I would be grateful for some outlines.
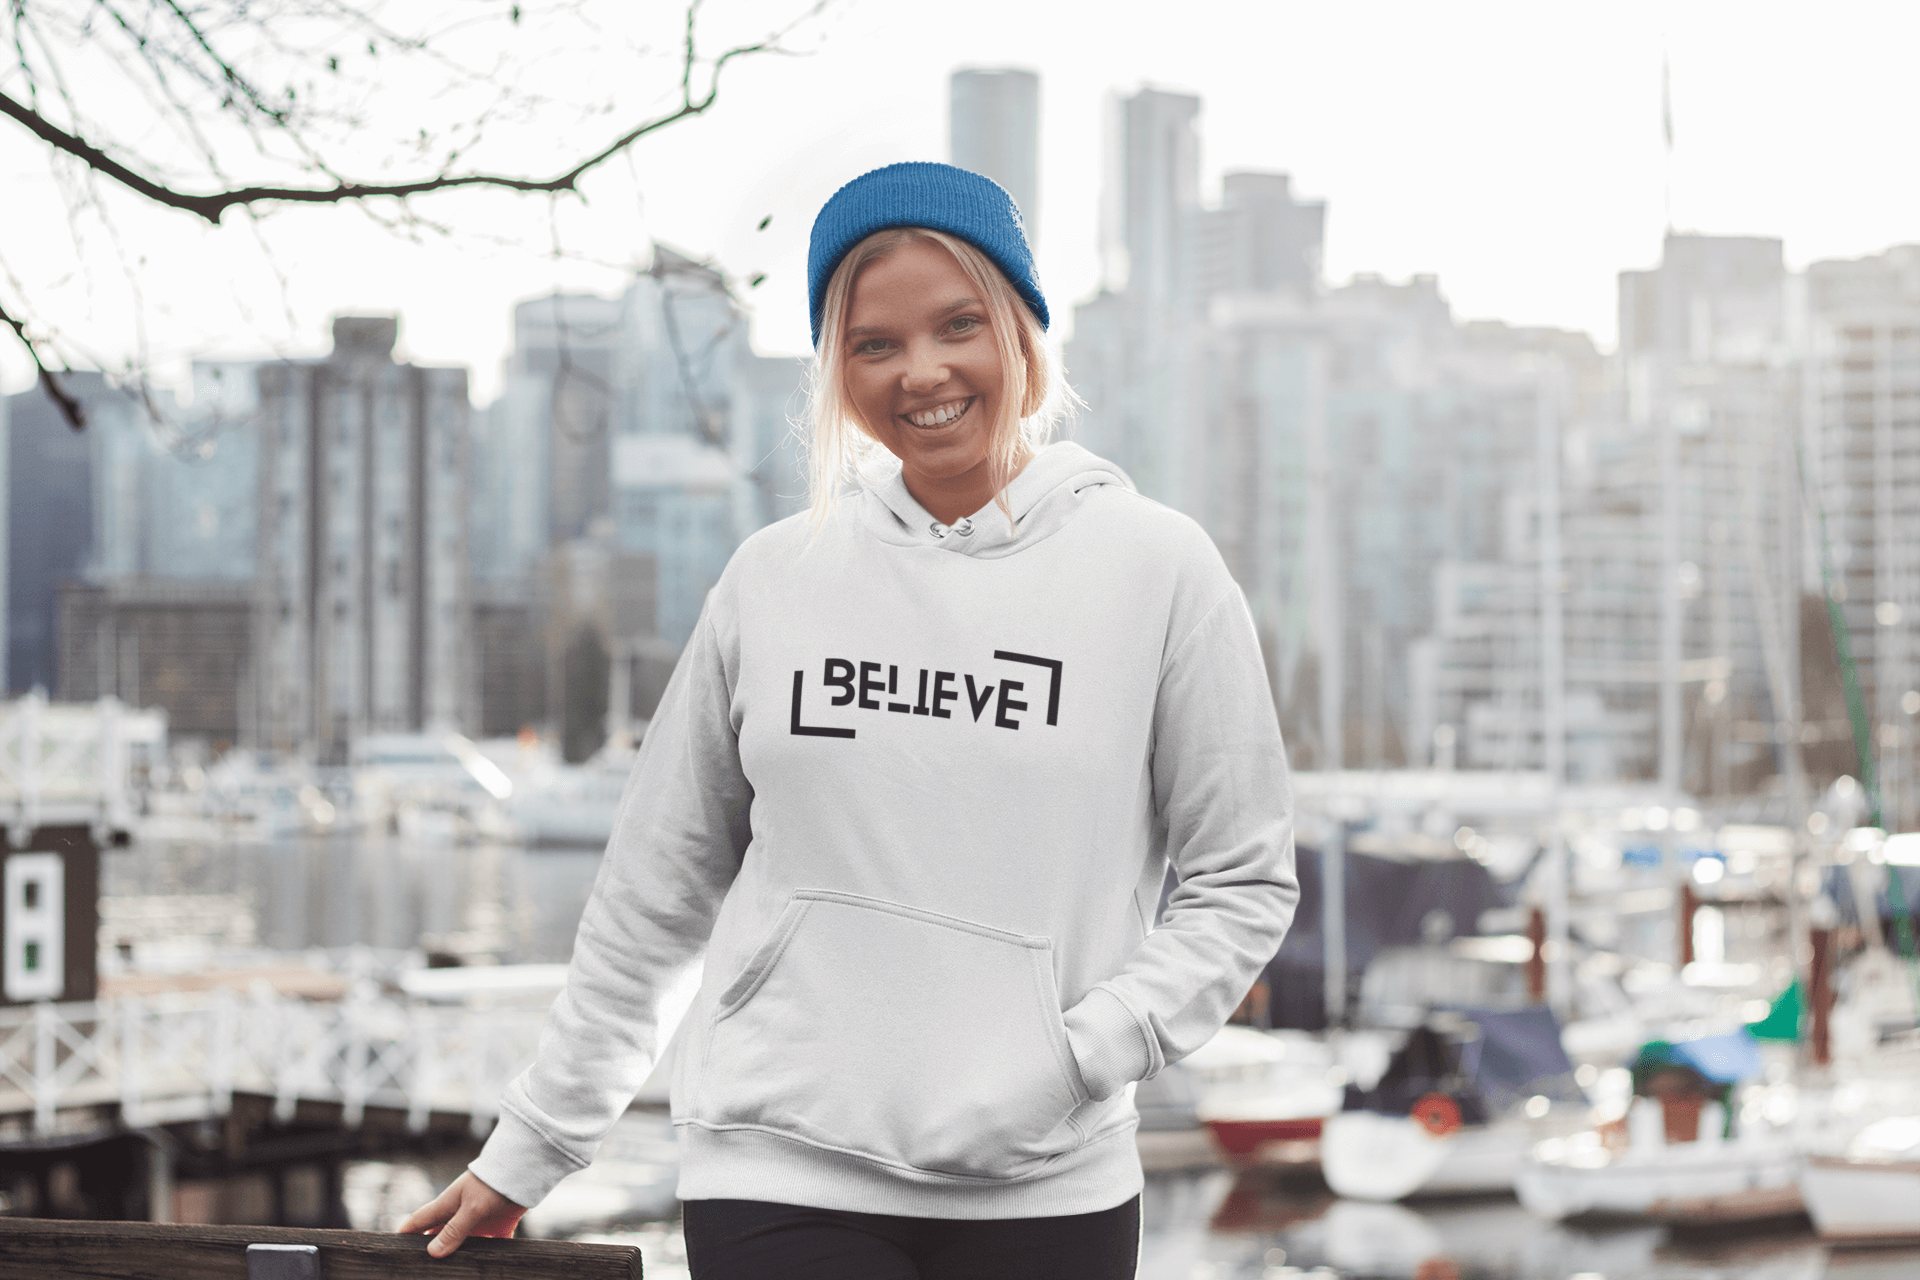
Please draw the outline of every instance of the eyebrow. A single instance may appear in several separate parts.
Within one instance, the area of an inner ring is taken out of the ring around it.
[[[971,297],[962,297],[946,304],[934,314],[939,318],[944,318],[962,310],[983,305],[978,299]],[[859,326],[846,329],[846,337],[851,338],[882,332],[883,326]]]

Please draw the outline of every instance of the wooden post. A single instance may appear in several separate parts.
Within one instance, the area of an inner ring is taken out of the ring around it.
[[[1694,962],[1695,957],[1693,932],[1695,917],[1700,905],[1700,901],[1689,878],[1681,883],[1678,896],[1679,910],[1677,923],[1679,964],[1683,967]]]
[[[1546,925],[1544,912],[1538,906],[1530,908],[1526,935],[1532,946],[1531,953],[1524,966],[1529,1002],[1536,1005],[1544,1002],[1546,997],[1546,964],[1545,955]]]
[[[1831,1063],[1830,1017],[1835,995],[1833,987],[1833,930],[1817,928],[1810,930],[1811,958],[1809,977],[1809,1045],[1814,1063],[1824,1066]]]
[[[330,1230],[240,1226],[195,1226],[125,1222],[59,1221],[0,1217],[0,1276],[31,1276],[39,1280],[246,1280],[249,1243],[317,1245],[325,1280],[499,1280],[641,1280],[642,1265],[637,1247],[550,1241],[471,1238],[448,1258],[434,1259],[426,1253],[427,1236]]]

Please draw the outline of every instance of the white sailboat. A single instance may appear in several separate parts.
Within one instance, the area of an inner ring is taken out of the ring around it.
[[[1793,1214],[1801,1211],[1800,1159],[1794,1143],[1785,1135],[1754,1129],[1731,1141],[1722,1138],[1726,1117],[1721,1103],[1710,1101],[1700,1107],[1698,1137],[1692,1142],[1668,1143],[1661,1102],[1639,1097],[1628,1112],[1628,1145],[1624,1151],[1611,1147],[1598,1129],[1540,1143],[1526,1160],[1514,1185],[1522,1204],[1536,1214],[1557,1220],[1592,1215],[1702,1225],[1749,1221]]]
[[[1821,1237],[1840,1243],[1881,1244],[1920,1243],[1920,1114],[1884,1117],[1865,1126],[1840,1151],[1809,1153],[1800,1172],[1800,1186],[1808,1211]]]
[[[1420,1197],[1488,1195],[1511,1192],[1530,1153],[1543,1141],[1575,1131],[1585,1123],[1587,1108],[1557,1108],[1536,1118],[1520,1114],[1503,1117],[1485,1125],[1461,1126],[1441,1131],[1413,1116],[1394,1116],[1361,1111],[1345,1112],[1326,1121],[1321,1143],[1322,1172],[1332,1191],[1351,1200],[1392,1201]]]

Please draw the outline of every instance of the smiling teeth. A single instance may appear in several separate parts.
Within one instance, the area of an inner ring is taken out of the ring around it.
[[[942,425],[960,416],[967,407],[969,400],[960,400],[943,405],[931,410],[909,415],[909,419],[915,426],[928,427]]]

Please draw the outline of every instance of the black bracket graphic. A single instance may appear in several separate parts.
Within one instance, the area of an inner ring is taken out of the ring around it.
[[[794,674],[790,724],[791,734],[797,736],[810,736],[851,739],[856,737],[856,730],[849,728],[806,726],[801,723],[801,711],[804,677],[804,670],[796,670]]]
[[[993,657],[997,660],[1009,661],[1048,668],[1051,673],[1046,722],[1049,726],[1056,726],[1058,713],[1063,665],[1062,661],[995,649]]]

